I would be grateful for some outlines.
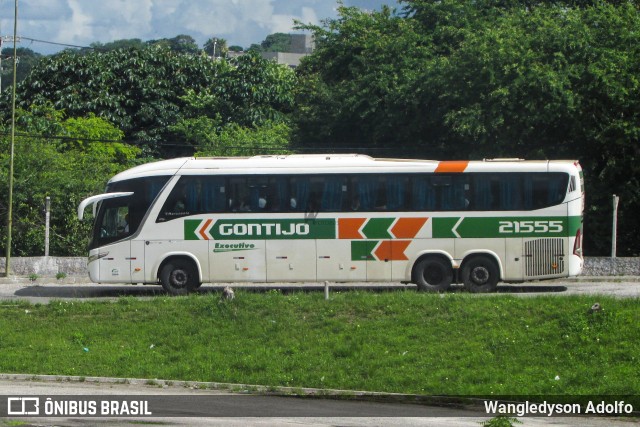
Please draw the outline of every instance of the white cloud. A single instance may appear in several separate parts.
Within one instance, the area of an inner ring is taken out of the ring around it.
[[[70,21],[60,27],[57,37],[60,42],[87,44],[97,41],[106,42],[118,39],[135,38],[151,29],[152,25],[152,17],[151,10],[152,0],[138,0],[134,1],[120,0],[110,0],[106,2],[90,2],[83,0],[67,0],[72,12]]]
[[[55,38],[58,43],[80,43],[94,38],[93,17],[89,14],[85,14],[82,9],[81,5],[78,0],[68,0],[68,5],[72,12],[70,17],[66,22],[62,21],[57,34]]]

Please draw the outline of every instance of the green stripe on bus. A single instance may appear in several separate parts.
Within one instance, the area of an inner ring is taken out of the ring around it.
[[[376,241],[366,241],[358,240],[356,241],[351,241],[351,253],[352,261],[375,260],[375,259],[372,253],[376,246],[380,242]]]
[[[389,233],[389,229],[396,218],[370,218],[367,222],[363,228],[362,227],[362,232],[366,238],[381,239],[388,239],[392,238],[391,234]]]
[[[574,236],[577,230],[581,225],[581,217],[460,217],[433,218],[433,238],[494,238],[517,237],[561,237]]]
[[[336,218],[309,220],[285,219],[199,220],[184,219],[184,239],[189,240],[213,239],[217,240],[276,239],[337,239]],[[582,226],[582,216],[567,217],[432,217],[432,238],[497,238],[520,237],[561,237],[574,236]],[[362,233],[366,239],[392,239],[389,229],[394,222],[395,218],[370,218],[362,229]]]
[[[196,230],[200,225],[202,222],[202,220],[184,220],[184,236],[185,240],[199,240],[198,236],[196,234]]]

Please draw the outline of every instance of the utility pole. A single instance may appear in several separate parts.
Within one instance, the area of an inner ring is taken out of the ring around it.
[[[619,197],[614,194],[613,197],[613,210],[612,233],[612,240],[611,257],[616,258],[617,253],[616,249],[617,245],[617,221],[618,211]]]
[[[2,48],[3,40],[1,28],[1,18],[0,21],[0,95],[2,92]]]
[[[17,49],[16,45],[17,39],[18,0],[14,0],[14,21],[13,54],[14,58],[13,65],[12,107],[11,130],[11,143],[10,156],[9,179],[9,191],[8,212],[7,227],[6,250],[5,276],[9,278],[10,270],[11,249],[12,239],[12,210],[13,188],[14,160],[15,132],[15,97],[16,93]]]
[[[49,196],[46,196],[45,201],[45,251],[44,256],[47,257],[49,256],[50,230],[50,210],[51,200]]]

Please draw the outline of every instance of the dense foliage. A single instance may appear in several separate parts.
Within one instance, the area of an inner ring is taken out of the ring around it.
[[[212,97],[211,104],[206,104],[203,108],[214,108],[206,114],[218,114],[225,123],[238,123],[251,126],[266,116],[270,119],[278,118],[280,113],[291,110],[293,71],[262,59],[256,55],[247,55],[232,61],[220,60],[214,61],[203,55],[185,55],[156,45],[140,49],[118,49],[105,52],[96,51],[81,55],[65,52],[44,59],[21,84],[17,97],[18,106],[24,108],[30,105],[49,103],[71,117],[80,117],[92,113],[111,122],[124,132],[125,139],[144,146],[157,155],[164,157],[194,153],[193,146],[172,140],[175,136],[168,131],[169,127],[188,116],[191,110],[186,95]],[[9,97],[5,94],[1,101],[7,107]],[[5,115],[11,108],[4,108]]]
[[[139,152],[137,148],[117,142],[122,138],[122,132],[103,119],[92,116],[84,118],[66,118],[64,114],[49,107],[18,111],[15,148],[13,201],[12,254],[16,256],[35,256],[44,255],[45,197],[51,197],[50,254],[55,255],[80,255],[85,253],[89,234],[89,222],[78,222],[75,209],[83,198],[103,191],[106,181],[114,174],[134,164]],[[0,188],[8,189],[9,145],[6,129],[0,129]],[[3,190],[0,194],[0,217],[6,219],[8,208],[8,192]],[[0,234],[6,235],[7,220],[0,222]],[[5,246],[1,245],[0,254],[4,256]],[[45,139],[40,135],[49,135]]]
[[[164,140],[166,126],[176,122],[181,115],[181,110],[184,105],[180,98],[189,89],[200,90],[213,84],[221,71],[222,65],[203,56],[180,55],[161,47],[149,47],[142,49],[120,49],[104,52],[95,51],[84,55],[78,55],[67,51],[44,59],[40,63],[22,83],[19,88],[17,102],[19,107],[50,102],[56,108],[64,111],[71,117],[83,116],[91,112],[113,123],[125,133],[127,139],[139,142],[156,142]]]
[[[16,81],[20,82],[27,76],[31,69],[37,65],[42,56],[42,55],[28,48],[16,48],[16,54],[19,59],[16,65]],[[2,61],[0,65],[0,92],[8,91],[13,84],[13,65],[14,60],[12,47],[4,47],[0,52],[0,54]]]

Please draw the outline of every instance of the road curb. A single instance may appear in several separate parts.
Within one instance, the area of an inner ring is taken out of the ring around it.
[[[204,391],[209,390],[224,391],[235,394],[248,394],[292,397],[337,399],[380,402],[385,403],[407,403],[463,409],[476,409],[483,408],[483,399],[470,397],[450,396],[432,396],[412,394],[349,390],[312,388],[306,387],[284,387],[257,385],[211,382],[174,380],[80,376],[16,374],[8,374],[0,373],[0,381],[14,381],[90,383],[148,386],[150,391],[156,388],[185,388]]]

